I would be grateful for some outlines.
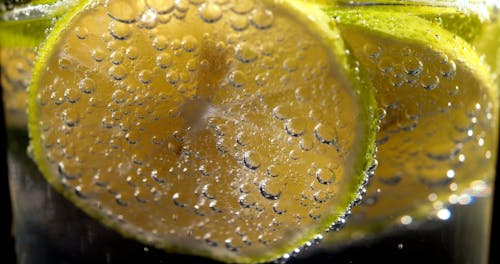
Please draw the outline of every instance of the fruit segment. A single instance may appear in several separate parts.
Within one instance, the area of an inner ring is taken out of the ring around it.
[[[355,232],[357,226],[367,229],[389,222],[412,223],[412,217],[421,217],[433,210],[438,211],[445,208],[446,204],[467,204],[473,201],[473,195],[488,194],[496,159],[498,120],[498,93],[490,69],[467,42],[427,20],[404,13],[388,12],[366,8],[357,10],[332,10],[331,14],[340,30],[350,50],[370,76],[375,89],[377,102],[384,115],[377,138],[379,164],[363,205],[354,209],[351,224],[353,228],[343,232]]]

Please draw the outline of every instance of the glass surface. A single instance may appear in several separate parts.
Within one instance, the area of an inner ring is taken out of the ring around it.
[[[36,55],[33,50],[21,48],[12,50],[2,47],[2,77],[3,111],[5,119],[2,129],[6,156],[2,158],[2,175],[9,175],[2,180],[2,211],[12,210],[12,229],[4,228],[10,225],[8,216],[2,224],[7,243],[12,243],[8,234],[10,229],[15,239],[15,257],[18,263],[168,263],[173,261],[187,261],[199,263],[218,263],[211,259],[189,255],[171,254],[123,236],[108,228],[79,209],[48,184],[28,154],[28,136],[24,111],[26,96],[23,92],[29,82],[32,64]],[[390,216],[390,224],[386,223],[380,228],[370,228],[378,224],[366,221],[354,211],[342,232],[349,232],[347,238],[336,239],[335,234],[327,234],[321,243],[288,260],[289,263],[366,263],[370,261],[389,263],[492,263],[497,256],[494,246],[499,244],[492,234],[493,193],[495,162],[490,162],[491,170],[490,175],[479,175],[479,191],[471,192],[466,196],[450,196],[444,204],[432,204],[433,208],[424,210],[424,215],[413,216],[413,212],[398,212]],[[374,8],[392,6],[403,1],[350,1],[346,6],[353,9],[366,5]],[[486,48],[487,52],[482,54],[484,60],[497,72],[492,74],[498,89],[498,63],[500,59],[500,51],[491,52]],[[405,12],[412,13],[417,7],[431,5],[426,1],[405,1],[416,4],[402,7]],[[454,5],[454,1],[441,1],[440,6]],[[498,3],[490,15],[498,17]],[[464,19],[456,23],[464,23],[463,29],[472,20]],[[498,36],[499,25],[489,33]],[[500,39],[488,40],[500,47]],[[474,44],[480,52],[483,42]],[[461,26],[450,27],[459,31]],[[459,8],[471,8],[465,4]],[[358,229],[360,225],[369,229]],[[482,38],[487,33],[479,33]],[[498,123],[493,127],[498,131]],[[441,19],[438,13],[435,20]],[[374,179],[378,179],[376,170]],[[490,153],[493,158],[497,153]],[[11,197],[6,197],[7,191]]]

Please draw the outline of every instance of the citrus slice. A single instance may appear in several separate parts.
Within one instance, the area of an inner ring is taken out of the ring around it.
[[[446,204],[469,204],[473,199],[472,195],[488,194],[494,172],[498,127],[498,92],[489,68],[466,41],[426,20],[403,12],[385,12],[378,9],[365,8],[353,10],[339,9],[329,10],[350,50],[370,76],[376,92],[377,104],[385,111],[377,138],[378,148],[377,159],[380,163],[375,176],[368,189],[367,197],[361,206],[354,208],[349,230],[341,231],[353,236],[360,232],[372,232],[391,223],[408,224],[424,210],[426,216],[433,210],[444,209]]]
[[[343,222],[346,213],[362,193],[374,149],[376,123],[375,102],[370,85],[346,55],[337,30],[328,26],[329,18],[319,6],[302,2],[246,1],[163,1],[109,0],[84,2],[57,23],[39,53],[35,66],[29,101],[29,129],[34,159],[47,180],[80,208],[120,233],[171,252],[193,253],[231,262],[261,262],[298,252],[300,246],[309,245],[336,221]]]

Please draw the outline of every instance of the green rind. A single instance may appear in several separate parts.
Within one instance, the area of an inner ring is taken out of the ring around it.
[[[334,210],[331,216],[324,219],[320,225],[313,230],[305,230],[303,238],[296,246],[304,245],[326,230],[341,216],[352,207],[354,201],[358,196],[358,192],[366,180],[366,173],[374,156],[375,148],[375,135],[378,122],[376,114],[376,102],[372,87],[367,75],[359,71],[355,60],[345,53],[345,48],[338,30],[332,26],[330,20],[321,4],[302,1],[300,0],[291,1],[269,0],[270,4],[279,5],[293,13],[298,14],[297,19],[302,19],[304,23],[308,23],[311,27],[323,41],[327,45],[332,49],[332,55],[339,59],[338,63],[346,77],[346,83],[352,84],[361,106],[358,120],[363,120],[364,127],[360,128],[361,138],[357,145],[362,154],[356,162],[349,195],[345,195]],[[137,239],[145,243],[150,244],[146,237],[137,237],[133,230],[123,226],[102,215],[88,206],[83,200],[74,199],[74,195],[64,189],[64,186],[52,177],[52,171],[48,165],[40,137],[41,131],[38,121],[39,112],[36,95],[39,88],[37,84],[41,78],[40,74],[46,66],[47,62],[57,46],[61,36],[61,32],[67,28],[67,24],[79,14],[81,10],[90,7],[100,0],[81,1],[70,9],[66,14],[58,20],[40,49],[35,63],[33,79],[29,91],[30,95],[28,105],[30,142],[33,152],[33,158],[47,181],[59,192],[81,209],[105,225],[116,231],[125,237]],[[244,257],[230,258],[219,256],[214,256],[210,251],[200,252],[194,252],[182,247],[154,245],[168,252],[175,253],[187,253],[214,258],[220,261],[245,263],[268,262],[293,251],[297,247],[285,247],[272,249],[272,253],[263,253],[262,257]]]

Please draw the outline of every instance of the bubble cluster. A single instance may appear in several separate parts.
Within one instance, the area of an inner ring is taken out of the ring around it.
[[[50,167],[61,175],[59,184],[85,204],[84,208],[100,215],[143,240],[167,248],[182,241],[199,251],[215,248],[225,256],[229,254],[250,255],[274,249],[297,247],[303,237],[287,235],[328,225],[336,208],[349,206],[340,196],[353,188],[352,172],[353,162],[362,156],[356,142],[364,136],[358,134],[360,109],[354,91],[347,86],[335,61],[327,61],[330,51],[306,27],[283,13],[288,12],[278,5],[268,6],[263,0],[228,1],[108,0],[82,11],[61,34],[61,40],[68,44],[52,54],[47,63],[52,66],[42,72],[44,87],[38,91],[42,145]]]

